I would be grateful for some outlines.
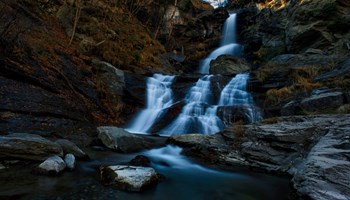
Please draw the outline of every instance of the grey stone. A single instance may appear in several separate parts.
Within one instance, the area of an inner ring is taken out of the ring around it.
[[[233,75],[249,71],[250,69],[250,67],[248,63],[243,60],[239,58],[237,58],[227,55],[222,55],[210,62],[210,73],[213,74],[229,75]]]
[[[311,97],[306,98],[301,101],[301,107],[304,111],[311,112],[321,112],[325,109],[334,109],[344,104],[343,93],[341,92],[335,91],[333,92],[329,92],[312,95]]]
[[[109,126],[103,126],[97,128],[98,133],[98,137],[102,142],[105,146],[111,149],[127,153],[128,152],[135,152],[147,148],[151,146],[151,142],[150,142],[146,139],[128,132],[125,130],[121,128]]]
[[[42,137],[38,135],[33,134],[21,133],[15,133],[8,135],[4,136],[0,136],[0,157],[5,157],[25,159],[32,160],[44,160],[49,157],[54,155],[63,156],[63,151],[61,146]]]
[[[58,143],[61,146],[65,154],[71,153],[72,154],[76,157],[78,158],[82,158],[84,159],[88,158],[88,155],[82,150],[74,143],[68,140],[64,139],[59,139],[54,142]]]
[[[66,164],[67,168],[70,168],[68,169],[73,170],[75,167],[75,156],[72,154],[66,154],[64,160]]]
[[[118,165],[114,166],[100,167],[101,180],[104,185],[116,185],[120,189],[131,191],[140,191],[148,187],[156,184],[159,180],[158,174],[153,168],[149,167],[128,166],[124,165]]]
[[[39,173],[42,174],[52,175],[56,175],[63,171],[66,167],[66,163],[63,161],[61,157],[57,156],[52,156],[47,159],[42,163],[38,166]]]

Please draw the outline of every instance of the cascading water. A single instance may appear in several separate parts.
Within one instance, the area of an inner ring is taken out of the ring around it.
[[[243,50],[243,46],[239,45],[241,44],[236,43],[236,13],[232,13],[226,21],[224,25],[223,34],[223,39],[221,40],[220,47],[215,50],[211,53],[205,59],[201,61],[199,71],[202,74],[209,74],[210,62],[218,57],[218,56],[223,55],[231,55],[236,57],[240,57],[242,54]]]
[[[172,105],[173,101],[173,93],[171,87],[175,77],[173,76],[157,74],[154,74],[153,77],[149,77],[147,80],[147,97],[146,104],[147,102],[146,108],[141,111],[126,130],[131,132],[142,133],[147,133],[155,122],[163,115],[168,107]]]
[[[223,128],[223,125],[221,121],[216,115],[216,106],[210,106],[212,100],[210,88],[210,79],[213,75],[206,75],[198,80],[195,86],[191,88],[189,93],[186,98],[186,104],[182,110],[179,116],[167,127],[161,131],[161,135],[176,135],[190,133],[197,133],[208,134],[217,132]]]
[[[258,108],[255,107],[253,103],[253,99],[251,95],[247,90],[247,84],[249,77],[249,73],[244,73],[246,74],[239,74],[232,78],[230,82],[225,86],[221,93],[218,105],[221,106],[244,106],[247,115],[250,122],[255,122],[261,120],[261,114]]]

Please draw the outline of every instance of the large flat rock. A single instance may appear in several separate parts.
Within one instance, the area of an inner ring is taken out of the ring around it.
[[[57,144],[38,135],[23,133],[15,133],[8,135],[4,136],[0,136],[0,157],[23,159],[32,160],[44,160],[51,156],[57,155],[58,156],[63,156],[63,151],[60,145]]]

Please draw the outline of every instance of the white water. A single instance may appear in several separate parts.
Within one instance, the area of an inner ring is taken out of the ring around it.
[[[237,75],[233,78],[231,80],[225,87],[222,91],[220,97],[218,105],[221,106],[237,106],[241,105],[245,108],[250,122],[255,122],[261,120],[262,118],[260,111],[257,107],[255,107],[253,103],[253,99],[251,95],[247,90],[247,83],[249,79],[249,74],[245,73],[246,74],[239,74]]]
[[[141,133],[147,133],[156,121],[161,117],[162,117],[168,107],[172,105],[173,101],[173,93],[171,87],[175,77],[171,76],[158,74],[154,74],[153,77],[149,77],[147,80],[147,91],[146,93],[147,97],[146,104],[146,108],[141,111],[126,130],[130,132]]]
[[[221,93],[220,98],[218,105],[224,106],[237,105],[248,104],[252,104],[253,101],[251,95],[247,91],[247,82],[249,78],[249,74],[239,74],[232,78],[231,80],[224,88]]]
[[[216,115],[216,106],[210,106],[212,100],[210,88],[210,79],[213,75],[206,75],[201,78],[197,81],[196,85],[191,88],[189,93],[186,98],[186,104],[183,108],[179,116],[168,126],[160,132],[163,135],[168,136],[173,135],[177,135],[189,133],[196,133],[209,134],[217,132],[223,128],[223,124],[220,119]]]
[[[223,55],[229,55],[237,57],[240,57],[243,51],[243,46],[239,45],[241,44],[236,43],[236,14],[234,13],[233,12],[225,22],[223,30],[223,37],[220,44],[220,47],[215,50],[211,53],[203,60],[202,60],[200,64],[199,71],[202,74],[209,74],[210,64],[210,62],[218,57],[218,56]]]

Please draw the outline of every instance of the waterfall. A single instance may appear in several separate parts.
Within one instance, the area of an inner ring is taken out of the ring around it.
[[[250,122],[255,122],[261,120],[262,117],[260,112],[258,108],[254,106],[253,101],[253,99],[251,95],[247,90],[247,83],[249,79],[249,74],[245,73],[246,74],[239,74],[232,78],[229,83],[225,86],[221,93],[218,105],[221,106],[243,106],[245,109],[248,116]]]
[[[239,74],[230,80],[230,81],[224,88],[221,93],[218,105],[225,106],[233,105],[252,104],[252,99],[251,95],[247,91],[247,82],[249,78],[249,74]]]
[[[202,74],[209,74],[210,62],[218,57],[218,56],[223,55],[231,55],[236,57],[240,57],[242,54],[243,50],[243,46],[242,46],[236,42],[236,13],[232,13],[229,17],[225,22],[223,30],[223,37],[220,43],[220,47],[215,50],[211,53],[203,60],[200,62],[199,71]]]
[[[206,75],[199,79],[195,85],[190,89],[189,94],[185,97],[186,104],[177,118],[168,126],[160,132],[163,135],[169,136],[170,135],[176,135],[190,133],[196,133],[209,134],[217,132],[223,128],[223,124],[220,119],[216,115],[216,106],[210,106],[212,100],[210,88],[210,79],[213,75]]]
[[[146,108],[141,111],[126,130],[131,132],[142,133],[147,133],[153,125],[159,118],[165,114],[166,108],[172,105],[173,101],[173,93],[171,87],[175,77],[173,76],[157,74],[154,74],[153,77],[149,77],[147,80],[147,91],[146,93],[147,97],[146,104]]]

